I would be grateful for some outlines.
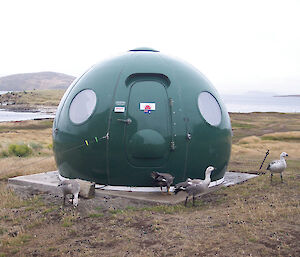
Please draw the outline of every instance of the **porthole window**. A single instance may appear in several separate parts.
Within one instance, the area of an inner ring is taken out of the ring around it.
[[[220,106],[216,99],[213,95],[208,92],[203,92],[199,94],[198,99],[198,107],[200,112],[203,117],[210,125],[214,126],[218,126],[221,122],[222,115]]]
[[[74,98],[71,103],[69,110],[69,116],[71,121],[76,124],[79,124],[84,122],[90,117],[94,110],[96,105],[97,99],[96,95],[94,91],[89,89],[87,89],[78,93]]]

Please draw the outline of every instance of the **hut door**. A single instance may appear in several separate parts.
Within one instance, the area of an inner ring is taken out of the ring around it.
[[[131,84],[127,113],[127,125],[125,129],[125,147],[128,160],[133,166],[140,167],[158,167],[163,165],[167,159],[169,154],[170,136],[170,115],[167,92],[163,84],[155,81],[139,81]]]

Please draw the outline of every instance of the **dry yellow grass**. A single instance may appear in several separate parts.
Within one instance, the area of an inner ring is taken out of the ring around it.
[[[300,140],[297,139],[300,137],[300,131],[293,131],[291,132],[281,132],[264,134],[260,136],[251,136],[242,138],[235,144],[233,144],[232,149],[230,165],[231,170],[246,172],[253,172],[258,171],[268,149],[271,153],[268,155],[263,167],[263,171],[264,171],[269,162],[275,159],[278,159],[280,154],[284,151],[290,155],[287,159],[288,163],[291,161],[300,161]]]
[[[52,143],[51,133],[52,133],[52,121],[23,121],[21,122],[10,122],[0,123],[0,140],[2,147],[6,145],[11,143],[24,142],[28,143],[33,142],[42,144],[46,146]]]
[[[38,173],[57,170],[54,158],[53,156],[44,156],[42,157],[24,157],[26,158],[16,157],[0,158],[0,180],[7,179],[11,177],[13,177]]]
[[[34,121],[12,122],[8,122],[0,123],[0,153],[6,152],[8,155],[8,149],[11,144],[26,144],[33,148],[33,155],[25,158],[13,156],[0,158],[0,179],[5,179],[20,175],[24,175],[53,170],[57,170],[53,156],[52,147],[52,120],[46,120],[44,121]]]

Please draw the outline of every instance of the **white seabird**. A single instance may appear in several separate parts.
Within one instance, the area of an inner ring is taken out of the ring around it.
[[[211,181],[211,179],[210,177],[213,170],[215,170],[215,168],[211,166],[208,166],[205,173],[205,178],[204,180],[198,179],[191,179],[189,178],[184,182],[179,183],[175,185],[175,189],[174,191],[176,195],[179,191],[184,191],[188,194],[187,195],[185,202],[185,206],[186,206],[188,199],[188,197],[192,195],[193,197],[193,206],[195,206],[195,196],[196,196],[207,191],[208,191],[208,187]]]
[[[63,193],[63,205],[65,205],[65,203],[66,195],[71,194],[72,196],[72,204],[76,207],[78,204],[78,197],[80,190],[80,185],[77,181],[73,179],[68,179],[70,180],[65,180],[61,181],[58,185],[58,187],[60,187]]]
[[[285,159],[283,158],[288,156],[289,155],[285,152],[283,152],[280,154],[280,158],[279,160],[275,160],[269,163],[267,170],[270,170],[271,176],[271,183],[272,181],[273,173],[280,173],[281,178],[281,182],[283,182],[282,172],[286,169],[287,165]]]

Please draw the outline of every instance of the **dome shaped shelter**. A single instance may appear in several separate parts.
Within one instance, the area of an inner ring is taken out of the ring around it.
[[[118,57],[95,65],[75,81],[70,86],[63,97],[57,111],[53,126],[53,148],[58,169],[61,176],[68,178],[79,178],[102,184],[124,186],[153,186],[153,181],[150,175],[152,171],[167,172],[175,176],[174,183],[184,180],[188,177],[205,179],[205,170],[209,165],[218,168],[212,174],[212,181],[221,181],[227,168],[231,150],[231,127],[229,115],[215,88],[202,74],[193,67],[183,62],[164,55],[155,50],[147,48],[139,48],[130,51]]]

